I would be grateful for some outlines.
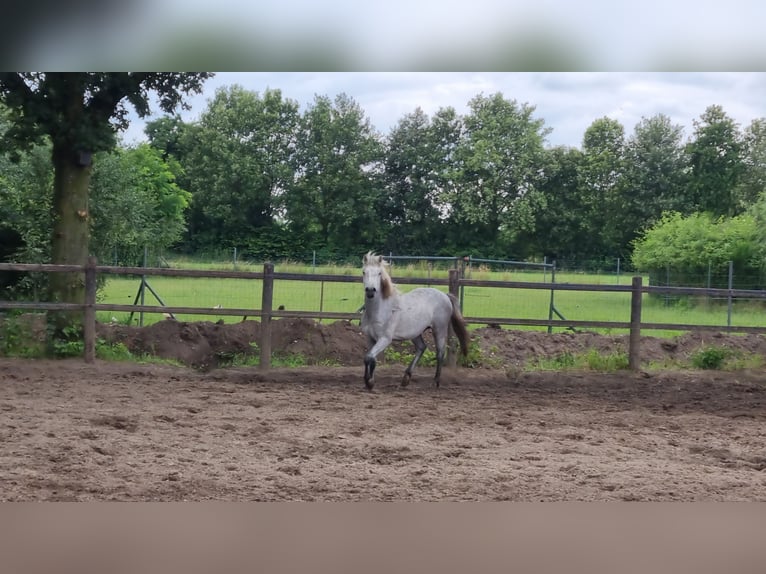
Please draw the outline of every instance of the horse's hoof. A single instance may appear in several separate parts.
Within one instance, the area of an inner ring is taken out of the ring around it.
[[[370,391],[372,390],[374,386],[374,382],[372,380],[368,381],[366,379],[365,384],[365,386],[369,392]]]
[[[411,379],[411,375],[407,373],[405,373],[402,379],[401,383],[401,387],[405,387],[409,385]]]

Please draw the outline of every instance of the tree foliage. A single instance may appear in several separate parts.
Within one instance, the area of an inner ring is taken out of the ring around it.
[[[681,126],[671,124],[670,118],[662,114],[648,118],[644,118],[637,124],[624,149],[624,178],[620,188],[621,196],[617,206],[618,227],[622,232],[619,236],[619,251],[624,254],[630,251],[632,243],[642,230],[653,225],[667,212],[684,210],[683,198],[687,177],[685,169],[687,161],[683,146]]]
[[[742,161],[741,174],[736,194],[737,210],[744,210],[760,201],[766,191],[766,119],[760,118],[752,121],[744,131],[742,139]]]
[[[0,261],[32,263],[43,263],[49,261],[50,256],[51,204],[52,174],[50,158],[50,146],[41,144],[17,156],[12,162],[6,154],[0,154]],[[0,298],[42,294],[47,286],[44,275],[40,276],[10,272],[0,272]]]
[[[58,147],[66,149],[70,153],[92,153],[114,148],[116,132],[128,126],[129,105],[141,118],[150,114],[150,95],[155,94],[163,111],[170,112],[183,104],[183,95],[190,92],[199,92],[205,79],[213,75],[208,73],[78,73],[61,72],[57,73],[0,73],[0,98],[9,111],[10,127],[5,131],[2,143],[13,151],[27,149],[47,136]]]
[[[715,217],[706,211],[684,216],[674,211],[666,214],[636,242],[632,258],[635,268],[642,271],[655,271],[670,268],[702,276],[710,267],[717,268],[725,267],[731,260],[738,270],[757,271],[761,266],[764,250],[757,240],[759,232],[755,217],[749,214],[743,214],[732,217]]]
[[[382,201],[380,179],[384,149],[370,122],[357,102],[345,94],[340,94],[333,100],[325,96],[317,96],[300,120],[293,159],[294,179],[286,196],[285,216],[290,232],[323,250],[347,253],[363,247],[373,248],[380,244],[382,237],[379,216]]]
[[[549,131],[544,125],[544,120],[533,117],[535,107],[505,99],[501,93],[490,96],[478,95],[469,102],[470,113],[464,118],[464,132],[456,152],[458,176],[451,200],[452,206],[452,218],[466,238],[480,238],[483,244],[493,246],[489,251],[499,253],[511,246],[515,238],[520,232],[534,229],[536,213],[544,207],[544,199],[537,188],[544,154],[544,141]]]
[[[218,90],[198,123],[184,130],[160,121],[148,125],[153,144],[168,153],[179,155],[185,174],[181,181],[194,193],[189,221],[187,250],[203,250],[214,245],[219,250],[247,246],[252,252],[266,254],[280,248],[278,241],[285,212],[285,190],[292,184],[293,172],[289,164],[296,145],[296,131],[299,118],[297,102],[283,98],[279,90],[267,90],[262,94],[233,86]]]
[[[186,224],[186,211],[190,195],[175,183],[175,173],[181,168],[173,165],[172,159],[164,160],[159,151],[143,144],[133,148],[123,148],[98,154],[90,183],[91,229],[90,251],[103,262],[116,264],[141,265],[144,247],[148,245],[155,250],[167,249],[180,239]],[[6,260],[43,263],[50,260],[52,217],[51,209],[53,177],[49,145],[40,145],[20,154],[14,163],[0,155],[0,221],[13,245],[6,241]],[[19,294],[41,293],[46,284],[43,275],[24,282],[17,287]]]
[[[459,138],[459,127],[448,119],[454,116],[454,110],[441,110],[433,122],[419,107],[413,113],[405,115],[391,131],[386,141],[384,172],[385,190],[381,215],[386,223],[386,239],[383,246],[385,251],[394,251],[399,253],[428,254],[438,253],[444,243],[444,234],[440,210],[441,202],[440,192],[447,186],[445,176],[449,168],[449,158]]]
[[[9,154],[2,157],[0,214],[18,247],[26,249],[24,258],[79,263],[89,251],[65,248],[90,243],[90,251],[109,261],[118,242],[139,253],[142,241],[169,246],[182,233],[181,249],[194,253],[218,253],[235,247],[256,259],[308,256],[313,250],[321,258],[345,258],[369,250],[522,259],[553,259],[614,265],[616,258],[647,265],[647,249],[653,245],[652,257],[667,257],[672,245],[689,258],[682,265],[697,266],[700,257],[753,262],[766,240],[766,119],[754,120],[744,131],[717,105],[704,110],[687,141],[681,127],[662,114],[642,119],[630,133],[613,117],[596,118],[585,131],[581,148],[545,147],[550,130],[533,106],[495,94],[472,97],[464,114],[442,107],[430,116],[420,109],[404,114],[387,134],[376,133],[361,106],[349,95],[317,96],[304,110],[277,90],[255,92],[236,86],[219,89],[199,118],[188,122],[173,114],[148,123],[146,131],[151,146],[107,153],[130,105],[145,113],[149,94],[163,85],[168,110],[205,78],[173,74],[162,76],[130,74],[14,74],[1,76],[3,100],[9,105],[1,139],[21,163],[11,164]],[[683,249],[673,232],[699,250]],[[29,222],[47,217],[48,224],[36,226]],[[110,101],[116,103],[111,116],[104,115]],[[92,151],[95,167],[86,165]],[[57,106],[45,112],[46,101]]]
[[[585,239],[587,235],[587,222],[583,216],[583,202],[580,195],[579,178],[583,155],[579,148],[555,147],[546,151],[542,171],[542,177],[538,184],[538,189],[544,198],[545,208],[540,210],[536,217],[534,231],[520,235],[519,242],[527,247],[520,255],[525,258],[533,258],[541,255],[551,260],[567,258],[584,259],[592,257],[589,244]]]
[[[731,216],[743,212],[738,203],[736,193],[742,172],[742,144],[738,124],[724,112],[721,106],[714,105],[707,108],[700,118],[694,122],[695,130],[693,138],[686,147],[689,156],[690,176],[688,187],[690,211],[705,211],[715,215],[724,215]]]
[[[102,261],[125,265],[142,265],[144,248],[150,246],[154,252],[168,249],[181,239],[186,226],[186,211],[192,194],[178,186],[175,175],[179,170],[172,158],[164,159],[159,151],[147,144],[142,144],[134,148],[122,149],[99,156],[91,181],[92,229],[92,252]]]
[[[53,182],[50,155],[50,145],[42,144],[35,146],[15,157],[12,162],[7,155],[0,155],[0,227],[13,231],[16,238],[14,245],[5,244],[8,260],[38,263],[48,262],[50,255],[50,235],[52,223],[51,207]]]
[[[579,172],[580,197],[585,211],[586,234],[583,240],[588,244],[591,257],[605,252],[613,256],[624,256],[622,236],[624,229],[622,224],[624,179],[625,175],[625,144],[624,127],[616,120],[605,117],[594,121],[585,131],[582,148],[583,156]]]
[[[167,153],[177,154],[186,174],[178,177],[193,194],[187,247],[192,250],[213,251],[236,246],[264,256],[304,256],[312,251],[343,256],[370,248],[411,253],[461,254],[520,258],[560,258],[612,265],[617,257],[629,262],[634,240],[670,210],[687,215],[700,209],[692,153],[698,158],[711,141],[705,126],[727,122],[715,107],[707,110],[692,141],[684,142],[683,130],[663,114],[641,119],[629,136],[619,121],[606,117],[595,119],[584,134],[582,148],[545,148],[545,140],[550,130],[534,114],[535,108],[497,94],[472,98],[465,116],[450,108],[440,109],[430,117],[420,109],[404,115],[385,137],[375,132],[357,102],[343,94],[334,99],[317,95],[312,105],[292,121],[268,123],[273,141],[285,142],[282,184],[258,198],[253,195],[259,184],[243,186],[234,177],[249,170],[253,182],[268,171],[254,158],[262,152],[235,136],[250,120],[241,102],[261,97],[238,90],[211,102],[201,121],[187,125],[172,117],[150,125],[152,143]],[[742,139],[738,183],[734,191],[740,211],[753,202],[766,178],[762,125],[755,121]],[[252,224],[242,225],[246,213],[265,204],[264,197],[272,202]],[[269,229],[277,241],[262,240]],[[238,146],[247,151],[241,156],[230,151]],[[212,123],[212,117],[226,118],[226,123]]]

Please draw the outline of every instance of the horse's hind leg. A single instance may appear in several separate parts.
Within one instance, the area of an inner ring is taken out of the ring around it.
[[[433,329],[434,340],[436,348],[436,370],[434,380],[435,386],[439,388],[440,384],[441,369],[445,358],[446,352],[446,345],[447,341],[448,327],[439,330]]]
[[[413,370],[427,347],[422,335],[421,335],[411,340],[416,348],[415,356],[405,371],[401,384],[403,387],[408,385],[410,381]]]

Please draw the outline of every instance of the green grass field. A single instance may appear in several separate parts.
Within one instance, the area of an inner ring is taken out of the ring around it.
[[[357,312],[363,303],[360,269],[346,266],[316,267],[277,262],[275,272],[335,274],[360,277],[358,282],[348,283],[275,280],[273,306],[295,311]],[[149,276],[148,283],[167,306],[222,308],[261,308],[261,282],[246,279],[190,278]],[[463,291],[463,314],[472,317],[547,319],[551,295],[550,290],[489,288],[466,286]],[[571,291],[555,291],[554,306],[568,320],[628,321],[630,314],[630,293],[614,293]],[[644,295],[642,321],[654,323],[677,323],[726,326],[727,321],[726,303],[705,301],[694,305],[687,298],[674,302]],[[111,276],[99,294],[99,303],[133,304],[140,285],[140,279],[121,276]],[[766,326],[766,309],[762,303],[739,301],[733,306],[732,326]],[[550,273],[519,271],[495,271],[473,268],[470,274],[470,279],[542,282],[550,280]],[[556,273],[556,283],[607,284],[630,284],[630,276],[601,275],[576,273]],[[448,269],[431,269],[424,265],[395,265],[392,270],[393,277],[448,278]],[[176,318],[185,321],[205,320],[235,322],[242,317],[218,315],[213,310],[210,315],[181,315]],[[234,269],[233,264],[204,264],[182,261],[173,263],[173,267],[226,270]],[[128,323],[129,312],[98,312],[98,321]],[[144,325],[164,319],[160,313],[145,313]],[[236,270],[262,271],[262,266],[238,264]],[[144,301],[149,305],[159,304],[147,289]],[[651,331],[655,336],[671,336],[679,333],[668,331]],[[399,285],[402,291],[410,290],[417,285]],[[135,313],[131,324],[137,324],[139,315]]]

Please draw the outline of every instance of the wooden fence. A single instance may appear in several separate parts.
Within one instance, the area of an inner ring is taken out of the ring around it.
[[[96,330],[96,311],[152,312],[157,313],[246,316],[260,318],[262,323],[260,346],[261,368],[270,368],[271,350],[271,320],[275,318],[296,317],[337,320],[352,320],[361,318],[357,313],[273,310],[272,305],[274,280],[341,282],[359,282],[358,277],[322,274],[275,273],[273,264],[265,263],[263,272],[98,266],[95,258],[90,258],[86,265],[17,264],[0,263],[0,271],[84,273],[86,301],[82,304],[69,303],[0,301],[0,309],[70,310],[83,311],[84,356],[86,363],[95,360]],[[447,286],[449,291],[456,295],[463,286],[486,288],[569,290],[597,292],[631,292],[630,321],[592,321],[557,319],[533,319],[465,316],[468,324],[496,324],[500,325],[628,329],[629,333],[629,368],[637,370],[640,364],[640,336],[642,330],[724,330],[732,332],[766,333],[766,327],[754,327],[665,323],[645,323],[641,321],[642,294],[709,296],[727,298],[730,303],[734,298],[766,299],[766,291],[750,290],[645,286],[640,276],[633,277],[631,285],[603,285],[542,282],[488,281],[460,278],[458,269],[449,270],[449,279],[397,278],[397,284],[426,284]],[[253,279],[263,282],[261,307],[257,309],[249,308],[221,308],[109,304],[96,302],[97,274]]]

